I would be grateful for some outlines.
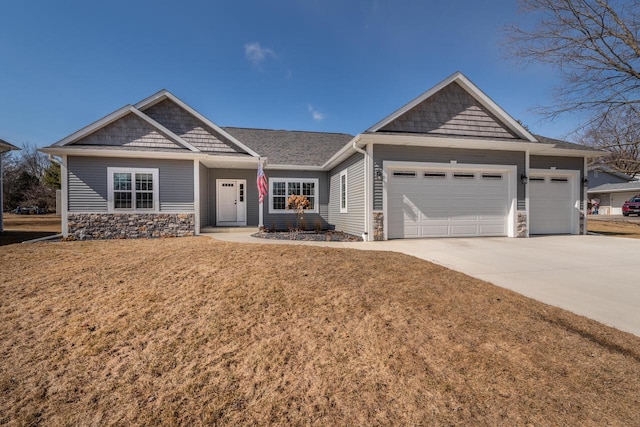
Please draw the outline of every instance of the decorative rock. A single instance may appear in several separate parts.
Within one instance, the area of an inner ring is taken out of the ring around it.
[[[126,214],[114,213],[92,214],[81,214],[69,213],[68,220],[69,236],[81,240],[126,238],[179,237],[195,235],[195,214],[172,214],[168,213],[152,214]]]

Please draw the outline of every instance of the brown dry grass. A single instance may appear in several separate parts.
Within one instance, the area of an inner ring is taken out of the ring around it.
[[[399,254],[296,246],[227,244],[203,237],[155,240],[45,243],[0,247],[0,424],[30,425],[524,425],[640,425],[640,339],[439,266]]]
[[[17,243],[57,234],[61,233],[61,217],[53,214],[41,215],[20,215],[4,213],[3,218],[4,232],[0,233],[0,246]]]
[[[625,220],[594,220],[590,219],[587,224],[587,231],[610,236],[633,238],[640,238],[640,223],[624,221]]]

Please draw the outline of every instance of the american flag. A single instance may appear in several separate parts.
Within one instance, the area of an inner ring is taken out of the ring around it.
[[[267,178],[262,167],[262,163],[260,161],[258,168],[257,181],[257,185],[259,196],[259,203],[263,203],[265,197],[268,193],[268,187]]]

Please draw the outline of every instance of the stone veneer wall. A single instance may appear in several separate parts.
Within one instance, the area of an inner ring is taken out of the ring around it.
[[[373,235],[374,241],[380,241],[384,240],[384,216],[383,212],[373,212]]]
[[[516,237],[527,237],[527,218],[526,211],[517,211]]]
[[[195,214],[177,214],[161,213],[157,214],[127,213],[91,213],[83,214],[69,213],[68,218],[69,237],[81,240],[105,239],[140,238],[165,237],[182,237],[195,235]]]

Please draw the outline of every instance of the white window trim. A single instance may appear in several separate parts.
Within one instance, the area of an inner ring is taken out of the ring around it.
[[[287,183],[294,182],[300,183],[302,189],[302,183],[313,183],[315,191],[314,198],[314,205],[311,209],[305,210],[305,213],[319,213],[319,197],[320,193],[319,186],[319,180],[316,178],[279,178],[269,177],[269,204],[268,206],[270,214],[278,214],[287,213],[291,214],[294,211],[283,209],[273,209],[273,183],[278,182],[283,182]]]
[[[131,168],[109,167],[107,169],[107,180],[108,186],[107,190],[108,196],[108,212],[130,212],[153,213],[159,213],[159,170],[156,168]],[[130,173],[133,175],[132,183],[133,191],[132,208],[130,209],[114,209],[114,173]],[[153,182],[153,209],[135,209],[135,174],[137,173],[151,174]]]
[[[339,199],[340,213],[348,213],[348,182],[347,169],[340,172],[339,181]],[[344,184],[344,190],[342,183],[343,176],[345,181]],[[345,206],[342,205],[343,197],[344,195],[344,200]]]

